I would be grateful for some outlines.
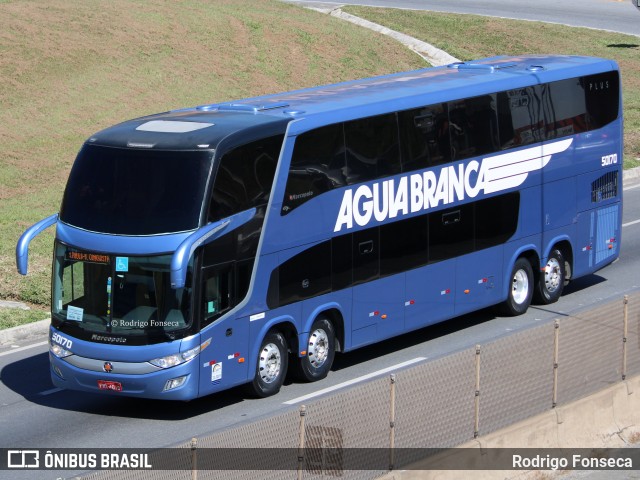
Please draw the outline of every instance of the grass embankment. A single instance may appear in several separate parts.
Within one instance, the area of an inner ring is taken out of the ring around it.
[[[347,12],[404,33],[436,46],[463,61],[498,55],[545,54],[567,54],[597,56],[617,60],[622,73],[625,124],[624,153],[625,169],[640,166],[640,38],[634,36],[584,28],[578,28],[538,22],[510,20],[471,15],[446,14],[433,12],[359,7],[343,7]]]
[[[71,164],[82,142],[96,131],[122,120],[171,109],[222,101],[422,67],[421,59],[394,41],[322,14],[272,0],[245,1],[219,0],[212,2],[153,0],[138,1],[54,0],[45,2],[31,1],[0,2],[0,221],[0,299],[26,301],[37,311],[25,312],[0,308],[0,328],[45,317],[49,296],[53,229],[45,232],[32,243],[28,278],[16,274],[14,254],[16,241],[26,227],[57,211]]]

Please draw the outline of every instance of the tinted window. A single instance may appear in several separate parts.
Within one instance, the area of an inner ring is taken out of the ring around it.
[[[543,98],[543,109],[546,126],[546,139],[552,139],[567,136],[583,132],[587,130],[585,94],[581,79],[576,78],[549,83],[542,86]]]
[[[583,82],[586,98],[587,121],[590,129],[595,129],[603,127],[617,118],[619,109],[619,75],[617,71],[613,71],[596,75],[588,76],[583,78]]]
[[[351,121],[344,124],[345,138],[347,156],[348,184],[358,183],[398,173],[401,171],[398,135],[398,129],[396,114],[388,114]]]
[[[334,291],[349,287],[351,286],[353,281],[352,276],[352,235],[348,234],[332,238],[332,288]]]
[[[324,127],[301,134],[296,140],[293,153],[283,201],[282,215],[287,213],[316,196],[332,189],[346,184],[344,137],[342,124],[337,124]]]
[[[496,151],[498,146],[498,126],[496,112],[496,95],[486,95],[478,97],[474,97],[449,103],[449,131],[451,140],[453,159],[458,160]]]
[[[543,129],[539,98],[539,87],[535,86],[497,93],[499,136],[500,148],[505,149],[517,147],[541,141]]]
[[[331,288],[331,243],[326,241],[301,252],[283,263],[279,268],[279,304],[283,305],[329,292]]]
[[[353,233],[352,247],[353,257],[353,284],[355,285],[376,279],[379,275],[379,228],[376,227],[359,231]]]
[[[428,264],[428,215],[424,215],[380,226],[380,275],[384,276],[402,272]]]
[[[431,263],[448,259],[469,253],[474,250],[474,223],[473,204],[468,204],[429,214],[429,259]]]
[[[407,111],[399,112],[398,117],[403,150],[403,156],[402,171],[421,169],[451,161],[451,151],[447,108],[447,104],[437,104]]]
[[[264,218],[264,213],[265,207],[259,207],[257,213],[250,221],[210,242],[202,247],[203,255],[203,266],[210,266],[225,262],[230,259],[243,260],[252,260],[256,255]]]
[[[518,224],[520,198],[520,194],[517,192],[506,194],[480,201],[475,204],[475,223],[476,227],[475,244],[475,249],[479,250],[499,245],[505,242],[515,234]]]
[[[274,137],[267,138],[238,147],[224,154],[218,162],[210,208],[209,221],[215,221],[253,207],[266,204],[269,198],[280,150],[282,145],[283,136],[279,135]]]
[[[184,152],[113,148],[85,144],[79,154],[70,173],[61,208],[60,220],[68,224],[91,231],[127,235],[147,235],[192,230],[199,226],[206,185],[211,165],[211,152]]]

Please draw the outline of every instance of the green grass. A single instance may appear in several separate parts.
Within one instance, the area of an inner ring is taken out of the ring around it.
[[[625,168],[640,167],[640,38],[634,36],[590,29],[569,27],[560,25],[537,22],[509,20],[470,15],[447,14],[432,12],[358,7],[342,8],[347,12],[415,37],[445,51],[463,61],[498,55],[547,54],[569,54],[595,56],[614,59],[619,63],[622,74],[625,124],[624,153]]]
[[[421,58],[393,40],[332,17],[273,0],[217,0],[213,2],[154,0],[101,2],[97,0],[0,1],[0,205],[0,299],[27,301],[36,309],[27,312],[0,309],[0,328],[41,319],[48,309],[53,229],[46,231],[31,244],[29,275],[21,278],[15,271],[15,245],[24,228],[57,211],[71,164],[82,142],[96,131],[129,118],[199,104],[217,102],[423,67]],[[615,58],[621,65],[625,86],[626,162],[640,155],[640,75],[638,38],[583,29],[469,16],[348,7],[348,11],[420,38],[466,60],[499,54],[540,53],[579,53]]]
[[[53,229],[46,231],[31,244],[28,277],[18,276],[15,266],[15,245],[23,229],[58,210],[69,169],[82,142],[97,130],[127,119],[171,109],[223,101],[423,67],[421,59],[396,42],[328,16],[273,0],[217,0],[213,2],[154,0],[101,2],[97,0],[51,0],[46,2],[22,0],[0,3],[0,190],[0,299],[23,301],[46,310],[49,300]],[[36,315],[0,310],[0,316],[19,322],[40,318]]]
[[[47,310],[40,309],[22,310],[18,309],[0,308],[0,330],[38,321],[49,318],[50,314]]]

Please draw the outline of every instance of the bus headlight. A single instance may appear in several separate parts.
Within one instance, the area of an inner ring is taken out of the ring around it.
[[[64,358],[72,355],[74,354],[70,351],[55,343],[50,343],[50,352],[58,358]]]
[[[149,363],[155,366],[165,369],[173,367],[187,362],[191,360],[197,356],[201,349],[201,346],[198,346],[186,351],[176,354],[174,354],[159,358],[150,360]]]

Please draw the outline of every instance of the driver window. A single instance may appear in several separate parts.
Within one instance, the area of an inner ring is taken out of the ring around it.
[[[204,271],[202,307],[203,315],[203,321],[201,327],[205,327],[231,309],[234,305],[234,300],[233,289],[234,283],[233,279],[234,263],[228,263],[207,268]]]

